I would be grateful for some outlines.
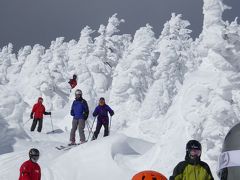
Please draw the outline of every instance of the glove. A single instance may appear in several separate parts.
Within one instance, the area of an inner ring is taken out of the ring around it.
[[[33,113],[30,114],[30,119],[33,119]]]
[[[48,112],[48,115],[51,115],[51,112]]]

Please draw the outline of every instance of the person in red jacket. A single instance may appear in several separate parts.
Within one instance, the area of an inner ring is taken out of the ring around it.
[[[68,82],[70,85],[72,89],[77,85],[77,79],[76,81],[77,77],[74,73],[73,78],[72,80],[71,78],[69,82]]]
[[[41,169],[37,162],[40,154],[38,149],[32,148],[29,152],[29,160],[24,162],[21,166],[20,169],[20,173],[19,180],[41,180]]]
[[[37,131],[40,132],[41,132],[42,128],[43,118],[43,114],[46,115],[51,115],[51,112],[47,112],[46,113],[45,108],[43,104],[42,105],[43,99],[44,98],[40,97],[38,98],[38,102],[33,106],[32,111],[30,117],[32,120],[33,118],[33,122],[31,127],[31,131],[34,131],[37,124],[38,122],[38,126]]]

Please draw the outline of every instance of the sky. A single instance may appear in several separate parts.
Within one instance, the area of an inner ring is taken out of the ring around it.
[[[134,34],[136,30],[148,23],[152,26],[157,38],[159,36],[165,22],[170,19],[172,12],[183,14],[183,18],[189,20],[191,24],[190,29],[193,30],[192,37],[197,37],[201,31],[202,27],[202,21],[203,17],[202,12],[202,0],[0,0],[0,48],[6,45],[10,42],[13,43],[15,51],[26,45],[40,44],[49,47],[51,41],[56,39],[58,37],[65,37],[66,41],[79,38],[80,32],[86,25],[90,26],[93,30],[98,30],[100,24],[106,24],[109,17],[116,13],[118,14],[118,18],[123,18],[126,22],[120,25],[120,34]],[[229,10],[224,13],[224,19],[234,20],[236,16],[240,16],[240,12],[238,8],[240,5],[240,0],[224,0],[225,4],[233,7],[232,10]]]

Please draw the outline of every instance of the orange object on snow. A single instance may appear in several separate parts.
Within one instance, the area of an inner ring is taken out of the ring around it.
[[[132,180],[167,180],[167,178],[165,176],[158,172],[154,171],[146,170],[148,171],[143,171],[138,173],[132,177]]]

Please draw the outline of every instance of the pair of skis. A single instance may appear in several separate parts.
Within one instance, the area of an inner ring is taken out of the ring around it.
[[[54,147],[58,150],[61,150],[66,151],[78,146],[82,144],[80,143],[79,143],[72,145],[67,145],[65,146],[63,145],[58,146]]]

